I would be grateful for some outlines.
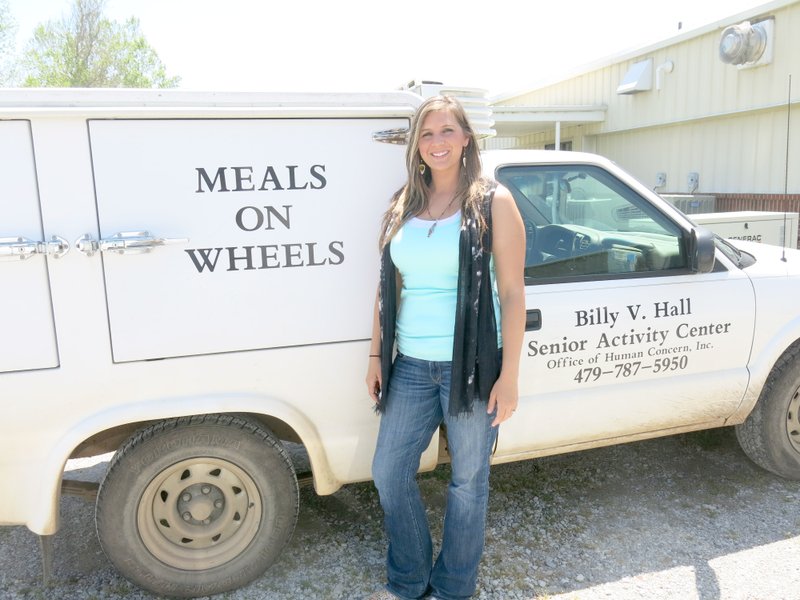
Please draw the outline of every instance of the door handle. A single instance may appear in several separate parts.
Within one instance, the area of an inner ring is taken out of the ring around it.
[[[373,141],[394,144],[399,144],[403,145],[406,144],[409,131],[409,128],[399,128],[395,129],[377,131],[372,134]]]
[[[76,248],[87,256],[93,256],[97,251],[106,252],[113,252],[119,254],[138,254],[149,253],[156,247],[173,244],[187,243],[189,238],[158,238],[145,231],[138,231],[134,232],[120,232],[108,238],[94,240],[90,234],[85,234],[75,242]]]
[[[20,236],[16,237],[0,238],[0,260],[25,260],[37,254],[42,254],[59,258],[66,254],[70,249],[70,245],[66,240],[54,234],[48,242],[35,241]]]
[[[541,329],[541,313],[540,309],[531,309],[526,311],[526,331],[535,331]]]

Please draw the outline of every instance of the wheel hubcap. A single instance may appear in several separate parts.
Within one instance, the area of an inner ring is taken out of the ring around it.
[[[223,514],[225,505],[224,492],[218,487],[205,484],[195,484],[188,487],[181,493],[177,506],[178,513],[182,515],[184,521],[193,525],[208,525],[218,520]]]
[[[228,562],[243,552],[258,532],[262,515],[262,500],[254,481],[246,472],[231,462],[215,458],[196,458],[179,462],[158,474],[146,488],[139,504],[137,518],[142,541],[152,554],[167,565],[186,570],[206,570]]]
[[[800,387],[795,391],[789,403],[787,414],[787,418],[786,425],[788,438],[795,451],[800,452]]]

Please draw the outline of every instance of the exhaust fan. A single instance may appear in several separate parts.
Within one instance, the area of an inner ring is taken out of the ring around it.
[[[772,62],[772,49],[774,33],[774,17],[754,23],[747,21],[726,27],[721,34],[719,45],[719,57],[725,63],[738,66],[740,69],[764,65]]]

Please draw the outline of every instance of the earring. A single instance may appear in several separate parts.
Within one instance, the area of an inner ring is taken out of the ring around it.
[[[462,154],[462,163],[463,167],[466,167],[466,148],[465,148],[463,153]]]
[[[424,175],[426,170],[426,164],[421,160],[420,160],[418,168],[419,168],[419,171],[420,175]]]

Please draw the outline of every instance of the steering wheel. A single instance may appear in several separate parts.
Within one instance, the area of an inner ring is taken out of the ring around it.
[[[537,237],[537,242],[541,252],[551,255],[551,260],[558,260],[571,257],[573,253],[576,241],[575,233],[569,229],[559,225],[548,225],[541,228]]]

